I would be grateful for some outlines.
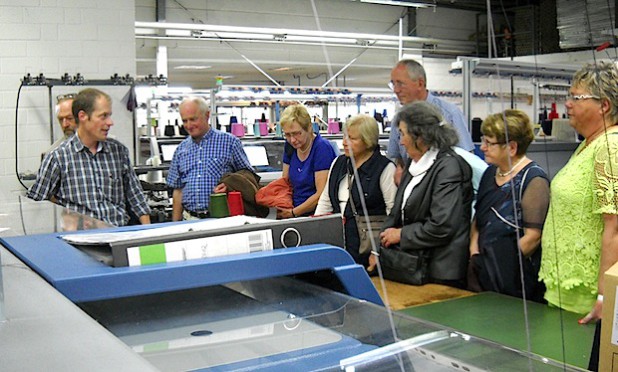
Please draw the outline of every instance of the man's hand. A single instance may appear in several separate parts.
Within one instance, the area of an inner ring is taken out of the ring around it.
[[[224,183],[220,183],[220,184],[216,186],[213,190],[213,193],[227,193],[227,187]]]

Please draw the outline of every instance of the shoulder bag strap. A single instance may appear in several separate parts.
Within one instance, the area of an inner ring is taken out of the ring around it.
[[[352,183],[354,179],[352,175],[348,172],[347,174],[348,184],[348,189],[349,193],[348,204],[349,202],[353,212],[354,217],[358,215],[354,202],[351,189],[352,187]]]

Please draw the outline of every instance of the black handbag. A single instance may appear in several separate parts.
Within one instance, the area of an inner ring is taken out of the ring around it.
[[[407,284],[418,285],[422,285],[427,283],[429,278],[428,271],[429,259],[430,253],[423,250],[403,251],[399,245],[394,245],[387,248],[381,247],[380,250],[379,260],[384,278],[390,280]]]

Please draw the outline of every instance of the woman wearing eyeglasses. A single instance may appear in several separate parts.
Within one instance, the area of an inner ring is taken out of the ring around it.
[[[345,152],[335,160],[330,170],[327,185],[322,193],[315,214],[319,215],[329,213],[341,213],[344,218],[345,248],[350,253],[357,263],[368,266],[369,251],[363,252],[359,251],[361,244],[358,227],[355,219],[355,215],[363,215],[365,208],[369,216],[388,215],[393,205],[397,187],[394,182],[395,165],[387,158],[380,153],[378,124],[373,117],[361,114],[353,117],[346,122],[343,146]],[[359,183],[362,189],[357,188]]]
[[[330,165],[336,157],[334,149],[329,142],[313,132],[311,118],[306,108],[300,104],[287,107],[282,114],[280,121],[282,129],[286,142],[284,149],[282,177],[288,179],[292,185],[293,203],[293,209],[278,209],[277,217],[281,219],[310,215],[314,212],[321,194],[326,184]]]
[[[380,259],[385,277],[409,283],[417,282],[407,275],[401,276],[397,273],[400,269],[393,260],[384,260],[386,256],[393,257],[399,249],[404,255],[427,256],[427,280],[432,283],[464,288],[468,258],[471,204],[473,198],[472,173],[469,164],[453,151],[451,147],[457,143],[457,133],[450,125],[442,121],[442,117],[434,106],[424,101],[416,101],[401,108],[396,117],[398,121],[401,144],[405,146],[409,159],[406,164],[396,195],[393,208],[383,225],[383,230],[380,235],[381,240]],[[369,261],[372,267],[376,262],[376,256],[371,254]],[[385,261],[396,264],[391,266],[392,270],[385,270]],[[422,266],[418,271],[425,271]]]
[[[587,65],[575,73],[566,104],[570,124],[584,138],[567,163],[552,179],[550,209],[544,227],[542,242],[544,251],[541,266],[540,276],[547,286],[545,297],[549,304],[583,315],[579,323],[595,322],[601,319],[604,291],[616,290],[604,287],[603,274],[618,261],[618,90],[615,85],[618,80],[618,69],[614,63],[601,62]],[[589,369],[596,370],[598,354],[592,354]],[[600,320],[595,327],[600,331]],[[596,342],[599,335],[595,334]]]
[[[475,288],[469,283],[470,288],[501,293],[539,302],[543,302],[544,286],[538,279],[541,257],[541,234],[549,203],[549,182],[545,171],[533,161],[526,157],[526,150],[534,138],[533,128],[527,115],[519,110],[504,110],[506,111],[488,116],[481,125],[482,139],[481,148],[490,166],[484,173],[479,186],[475,208],[476,212],[471,231],[470,251],[472,272],[481,288]],[[522,289],[520,270],[520,261],[525,284]]]
[[[550,209],[544,229],[543,243],[544,251],[540,275],[547,287],[545,298],[551,304],[570,311],[584,315],[580,323],[593,322],[601,318],[604,290],[603,277],[605,271],[618,261],[618,127],[618,92],[616,85],[618,70],[614,63],[587,64],[575,74],[566,107],[570,123],[585,140],[581,142],[567,163],[552,180]]]

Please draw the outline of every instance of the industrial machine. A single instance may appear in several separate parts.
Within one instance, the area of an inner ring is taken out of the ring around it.
[[[204,221],[66,232],[100,226],[84,217],[79,224],[65,222],[66,211],[50,203],[23,201],[5,204],[9,219],[0,219],[3,228],[0,251],[3,262],[3,280],[8,291],[2,305],[6,320],[0,324],[0,357],[7,368],[36,369],[44,366],[51,369],[114,370],[120,365],[131,369],[173,371],[196,370],[243,370],[450,371],[513,370],[562,371],[570,368],[539,356],[521,352],[406,315],[387,311],[363,267],[356,264],[340,246],[342,238],[340,216],[285,221],[244,219]],[[45,298],[46,306],[23,305],[34,299]],[[261,234],[260,249],[249,237]],[[24,344],[31,345],[26,354],[15,352]],[[63,313],[55,315],[56,301],[62,305]],[[31,270],[40,276],[31,274],[26,281],[21,276]],[[224,239],[227,252],[222,249],[220,238]],[[130,255],[140,258],[139,262],[131,261]],[[41,285],[42,278],[51,285]]]

